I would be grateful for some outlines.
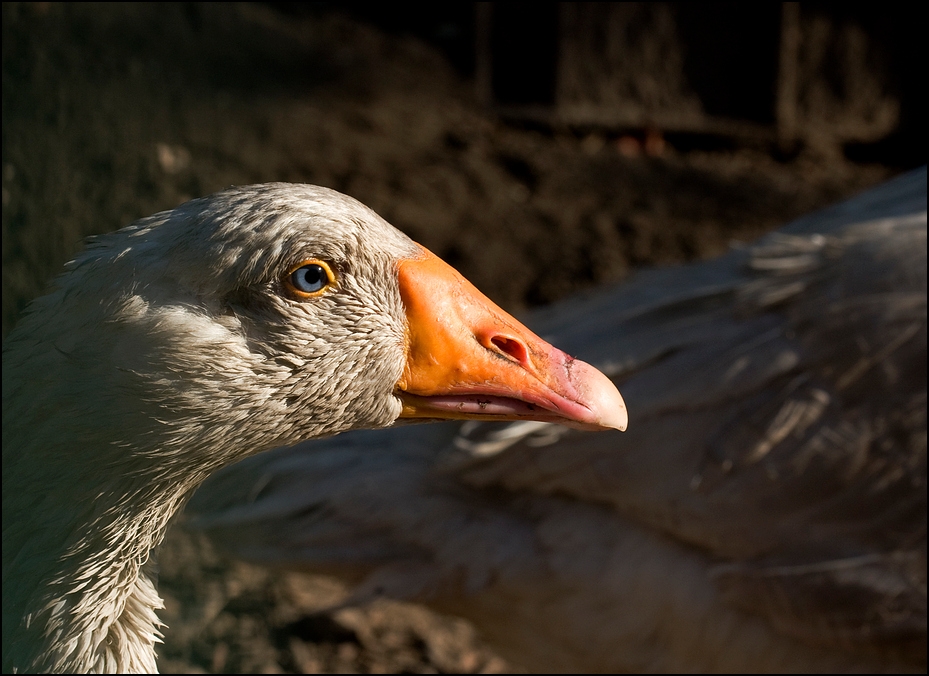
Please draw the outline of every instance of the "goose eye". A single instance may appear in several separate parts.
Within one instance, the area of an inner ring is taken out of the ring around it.
[[[323,261],[305,261],[291,271],[285,278],[285,285],[297,298],[305,298],[317,295],[333,283],[334,277],[331,270]]]
[[[291,280],[295,288],[300,291],[307,293],[314,293],[321,290],[329,283],[324,269],[319,264],[309,264],[301,267],[294,271],[291,276]]]

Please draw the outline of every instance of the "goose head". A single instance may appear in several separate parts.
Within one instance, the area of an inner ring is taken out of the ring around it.
[[[5,670],[153,670],[159,599],[143,569],[168,522],[194,488],[214,470],[257,452],[351,429],[385,427],[401,421],[455,418],[546,420],[588,429],[625,428],[627,414],[621,397],[607,377],[547,344],[487,299],[454,270],[353,199],[323,187],[271,184],[232,189],[194,201],[97,238],[66,269],[51,293],[35,301],[3,346],[3,646]]]

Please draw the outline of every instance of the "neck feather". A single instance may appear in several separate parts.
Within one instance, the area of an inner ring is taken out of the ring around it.
[[[47,672],[148,673],[157,671],[154,645],[160,641],[160,622],[155,611],[163,607],[148,565],[151,552],[162,541],[170,518],[175,514],[206,472],[181,484],[175,478],[159,483],[143,478],[107,485],[105,481],[81,487],[82,501],[73,486],[47,484],[17,494],[35,496],[40,489],[46,496],[16,506],[4,495],[5,522],[3,572],[4,583],[3,656],[4,671]],[[7,508],[18,513],[15,522],[27,525],[20,531],[5,527],[13,523]]]

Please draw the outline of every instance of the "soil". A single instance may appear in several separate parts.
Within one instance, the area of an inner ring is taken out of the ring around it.
[[[266,5],[3,3],[3,145],[2,149],[3,335],[8,333],[22,310],[90,234],[116,229],[138,218],[234,184],[283,181],[323,184],[354,196],[458,268],[489,296],[514,313],[598,284],[620,281],[644,266],[682,263],[721,254],[735,241],[747,241],[802,214],[874,185],[899,170],[882,165],[849,163],[838,151],[778,158],[771,148],[684,143],[660,136],[573,129],[536,129],[503,124],[475,101],[473,84],[461,77],[437,48],[406,34],[390,33],[330,10],[287,16]],[[184,528],[180,519],[160,552],[160,589],[167,603],[160,667],[167,672],[519,672],[485,645],[474,627],[416,605],[383,600],[363,607],[339,606],[347,588],[331,578],[261,568],[231,560]]]

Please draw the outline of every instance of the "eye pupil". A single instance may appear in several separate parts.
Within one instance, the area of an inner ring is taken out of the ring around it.
[[[317,264],[308,264],[300,267],[291,274],[291,281],[294,287],[298,290],[305,293],[314,293],[322,289],[329,284],[329,280],[326,271],[323,267]]]
[[[303,268],[303,281],[309,285],[315,285],[321,283],[322,275],[322,270],[317,266],[307,266]]]

